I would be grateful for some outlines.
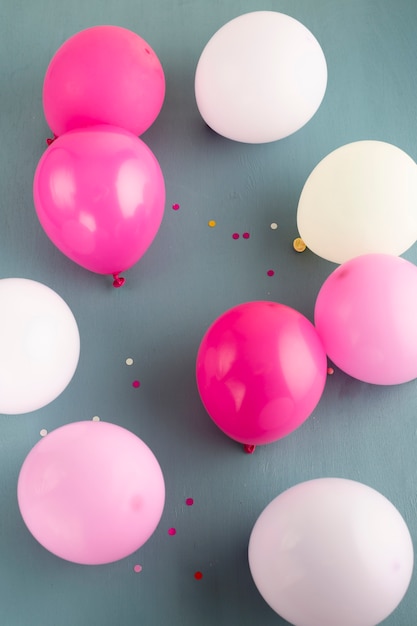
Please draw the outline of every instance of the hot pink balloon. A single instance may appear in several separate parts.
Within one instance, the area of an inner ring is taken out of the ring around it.
[[[165,200],[165,188],[163,176],[157,160],[145,143],[126,130],[109,126],[97,126],[69,132],[56,139],[43,154],[36,169],[34,180],[34,201],[38,217],[47,235],[62,252],[78,264],[92,271],[102,274],[116,274],[131,267],[141,258],[151,244],[159,229],[163,215]]]
[[[403,383],[417,378],[417,267],[403,258],[382,254],[369,254],[354,258],[342,264],[329,276],[320,289],[315,306],[315,324],[328,356],[342,371],[359,380],[373,384],[388,385]]]
[[[157,117],[162,107],[165,94],[165,77],[160,61],[148,43],[137,34],[125,28],[114,26],[96,26],[82,31],[72,36],[58,49],[48,66],[44,80],[43,93],[43,102],[45,117],[52,131],[58,136],[74,129],[100,124],[108,124],[124,128],[139,136],[148,129]]]
[[[147,445],[131,432],[117,425],[105,422],[84,421],[67,424],[51,432],[37,443],[25,459],[18,478],[18,503],[24,521],[29,530],[41,545],[57,556],[76,563],[92,565],[114,562],[132,554],[148,540],[158,525],[164,508],[165,490],[163,475],[157,459]]]
[[[273,302],[255,301],[239,305],[223,313],[208,329],[199,347],[196,366],[197,384],[201,399],[210,417],[225,434],[238,442],[255,445],[271,443],[289,434],[301,425],[311,414],[320,400],[325,384],[327,369],[326,356],[320,339],[310,321],[299,312],[285,305]]]

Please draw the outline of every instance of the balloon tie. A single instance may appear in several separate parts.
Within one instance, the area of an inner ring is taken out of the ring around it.
[[[50,146],[57,138],[58,137],[54,134],[53,138],[47,138],[46,141],[47,146]]]
[[[253,444],[245,444],[244,443],[243,448],[246,454],[253,454],[256,448],[257,447]]]
[[[114,277],[113,286],[115,288],[119,288],[123,286],[125,282],[125,278],[124,277],[120,277],[118,273],[113,273],[113,279]]]

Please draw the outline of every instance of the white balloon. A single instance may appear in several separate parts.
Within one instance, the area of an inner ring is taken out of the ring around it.
[[[354,257],[369,253],[403,254],[417,240],[417,165],[413,159],[398,147],[382,141],[366,140],[347,144],[330,153],[317,165],[308,178],[300,196],[297,213],[297,223],[299,232],[306,245],[319,256],[340,264]]]
[[[249,544],[249,565],[255,584],[265,600],[277,613],[296,626],[374,626],[388,616],[399,604],[407,590],[413,570],[413,545],[407,525],[394,505],[377,491],[361,483],[340,478],[321,478],[298,484],[279,495],[264,509],[253,528]]]
[[[197,65],[195,77],[195,92],[198,109],[205,122],[218,133],[233,140],[249,143],[264,143],[278,140],[295,132],[308,122],[320,106],[326,90],[327,80],[327,65],[322,49],[314,36],[305,26],[290,16],[272,11],[257,11],[242,15],[228,22],[215,33],[204,48]]]
[[[80,339],[77,324],[69,307],[59,295],[47,286],[32,280],[20,278],[7,278],[0,281],[0,413],[9,414],[20,414],[36,410],[46,405],[56,398],[68,385],[74,374],[78,363],[80,350]]]

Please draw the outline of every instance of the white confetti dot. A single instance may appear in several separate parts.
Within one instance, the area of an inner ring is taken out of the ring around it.
[[[48,432],[46,429],[41,429],[40,432],[40,436],[44,437],[45,436],[49,433]]]
[[[92,419],[92,421],[98,422],[99,420],[100,422],[100,417],[98,416],[94,416]]]
[[[131,366],[133,363],[133,358],[129,358],[131,357],[127,358],[125,362],[126,362],[126,365]]]
[[[272,223],[271,223],[270,227],[272,230],[276,230],[278,228],[278,224],[274,222]]]

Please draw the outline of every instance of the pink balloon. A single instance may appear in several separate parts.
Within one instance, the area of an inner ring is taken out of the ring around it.
[[[236,441],[247,444],[264,444],[273,442],[291,433],[308,418],[318,403],[324,389],[327,372],[327,361],[323,347],[314,327],[309,320],[296,310],[279,303],[256,301],[239,305],[223,313],[210,327],[203,338],[197,356],[196,372],[198,389],[203,403],[211,418],[224,433]]]
[[[96,26],[82,31],[72,36],[58,49],[48,66],[44,80],[43,93],[43,102],[45,117],[52,131],[58,136],[74,129],[100,124],[108,124],[124,128],[139,136],[150,127],[161,110],[165,94],[165,77],[160,61],[148,43],[137,34],[127,29],[116,26]]]
[[[57,247],[72,260],[91,271],[103,274],[116,274],[134,265],[147,250],[157,233],[163,217],[165,198],[165,188],[163,176],[159,165],[151,150],[137,137],[125,130],[109,126],[97,126],[69,132],[56,139],[43,154],[36,169],[34,180],[34,201],[38,217],[46,233]]]
[[[354,258],[342,264],[329,276],[320,289],[315,306],[315,324],[329,358],[343,371],[353,377],[365,382],[383,385],[399,384],[417,378],[417,267],[403,258],[382,254],[369,254]]]
[[[163,511],[165,496],[164,478],[156,457],[144,442],[128,430],[110,423],[89,421],[69,423],[49,433],[34,446],[23,463],[18,480],[18,503],[25,524],[40,544],[55,555],[72,562],[91,565],[107,563],[119,560],[133,553],[145,543],[156,529]]]

